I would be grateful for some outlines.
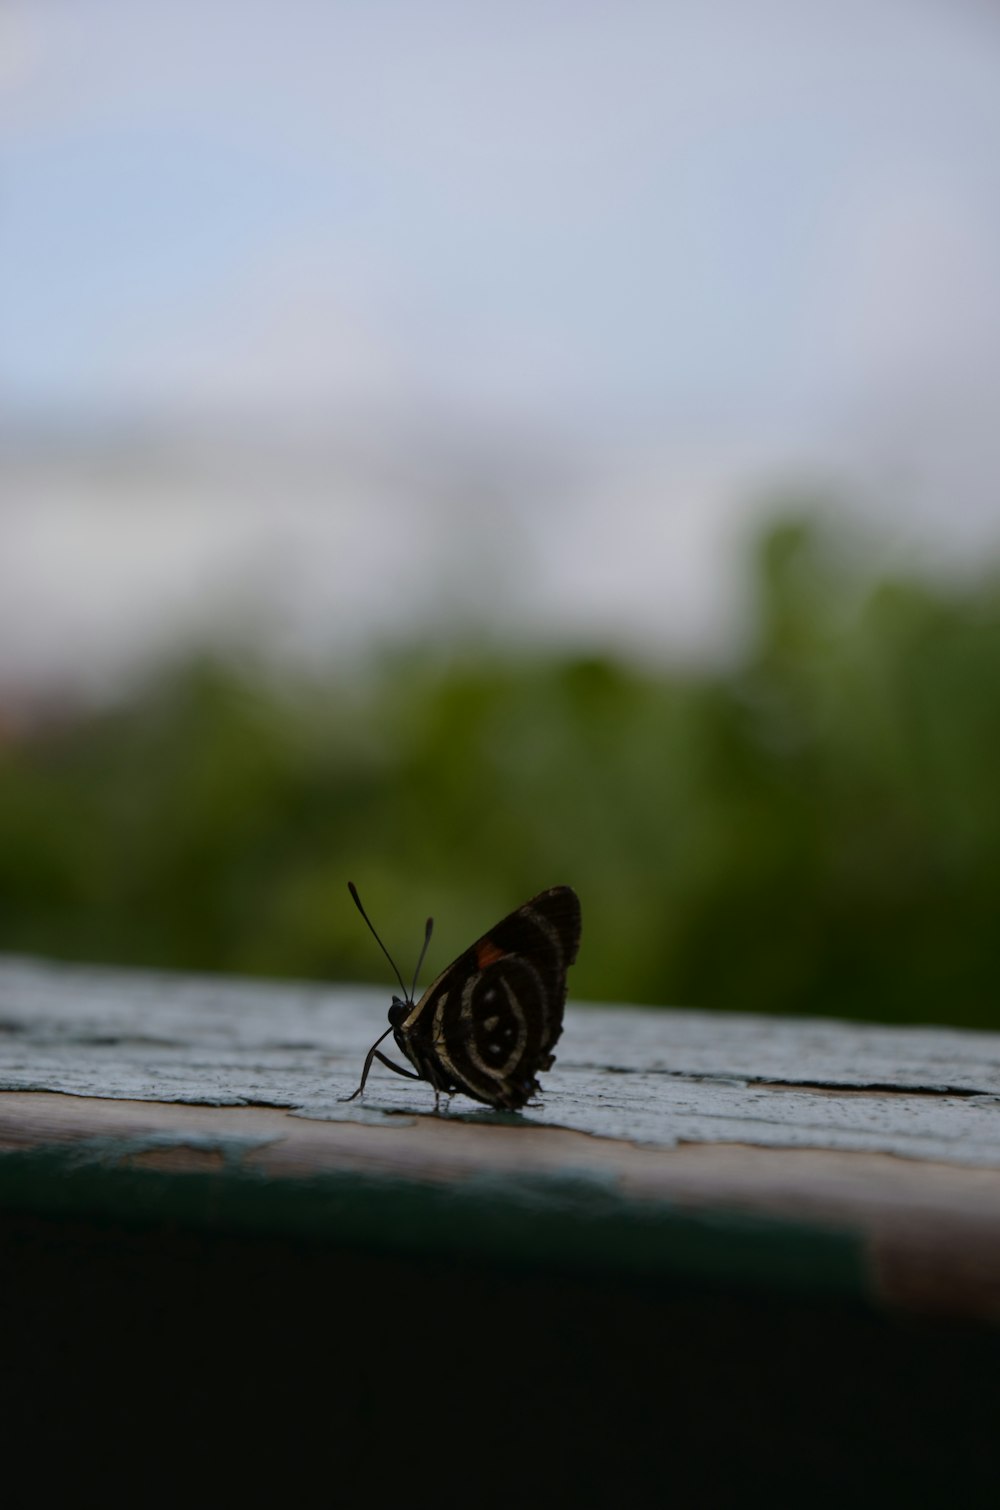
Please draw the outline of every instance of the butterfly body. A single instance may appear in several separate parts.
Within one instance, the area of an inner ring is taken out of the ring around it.
[[[357,1095],[362,1088],[373,1055],[398,1072],[429,1081],[437,1095],[461,1092],[496,1109],[517,1110],[539,1091],[537,1075],[551,1067],[562,1027],[567,969],[575,961],[582,929],[579,899],[570,887],[560,886],[539,893],[496,925],[439,974],[418,1001],[394,996],[389,1012],[390,1029],[401,1053],[413,1068],[401,1071],[373,1047]]]

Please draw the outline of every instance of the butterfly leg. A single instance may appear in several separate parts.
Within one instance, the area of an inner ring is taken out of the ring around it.
[[[422,1073],[414,1078],[424,1079],[430,1083],[433,1089],[435,1098],[434,1109],[435,1114],[439,1113],[440,1098],[442,1087],[437,1075],[433,1061],[425,1058],[422,1063]]]
[[[380,1051],[374,1055],[381,1063],[396,1073],[400,1075],[419,1080],[425,1077],[412,1070],[396,1064]]]
[[[378,1060],[393,1071],[408,1078],[419,1079],[424,1078],[413,1071],[404,1068],[396,1064],[380,1051],[376,1045],[383,1040],[379,1038],[369,1051],[364,1064],[361,1080],[356,1090],[349,1097],[339,1098],[343,1102],[350,1102],[362,1094],[374,1059]]]

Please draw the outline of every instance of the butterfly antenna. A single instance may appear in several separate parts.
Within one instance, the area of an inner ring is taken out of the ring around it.
[[[390,964],[404,994],[406,997],[406,988],[399,971],[395,963],[370,920],[361,902],[356,888],[353,882],[348,882],[348,888],[354,902],[376,940]],[[412,998],[412,990],[410,996],[405,999],[409,1000]],[[430,935],[428,930],[427,938],[424,948]]]
[[[433,917],[428,917],[425,927],[425,937],[414,974],[409,1000],[414,1000],[416,987],[420,971],[424,961],[433,931]]]

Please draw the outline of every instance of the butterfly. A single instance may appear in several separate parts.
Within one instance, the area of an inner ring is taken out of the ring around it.
[[[393,996],[388,1014],[389,1026],[367,1053],[359,1086],[346,1101],[362,1094],[374,1059],[400,1074],[432,1084],[436,1110],[441,1095],[459,1092],[497,1109],[517,1110],[539,1091],[537,1074],[550,1068],[555,1057],[552,1051],[561,1033],[566,992],[566,971],[576,958],[581,934],[581,910],[577,894],[567,885],[544,890],[504,918],[441,972],[417,1002],[412,997],[432,933],[433,919],[427,919],[424,940],[410,992],[365,911],[353,883],[348,883],[350,894],[397,976],[404,997]],[[395,1064],[378,1047],[390,1032],[412,1069]]]

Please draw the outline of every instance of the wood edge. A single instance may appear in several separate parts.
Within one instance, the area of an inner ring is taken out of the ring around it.
[[[1000,1322],[1000,1171],[901,1159],[882,1154],[699,1143],[664,1150],[557,1128],[496,1126],[439,1117],[325,1122],[266,1107],[213,1107],[64,1096],[48,1092],[0,1092],[0,1156],[55,1151],[72,1157],[63,1177],[98,1160],[103,1171],[201,1177],[218,1183],[250,1177],[274,1186],[343,1177],[368,1183],[450,1191],[489,1190],[499,1202],[563,1181],[600,1193],[608,1212],[618,1203],[680,1219],[721,1221],[720,1241],[728,1223],[771,1222],[856,1245],[863,1273],[860,1281],[868,1299],[887,1309],[918,1314]]]

